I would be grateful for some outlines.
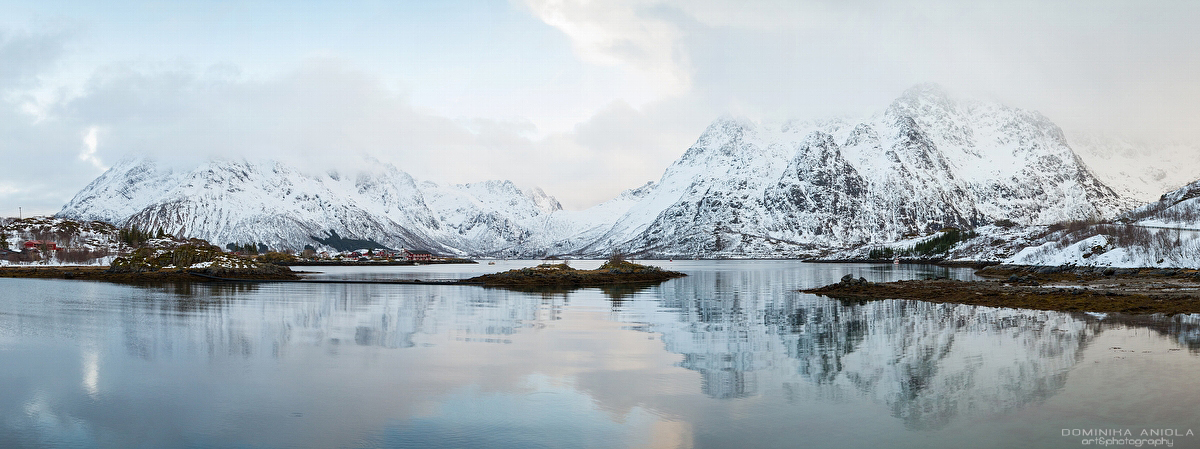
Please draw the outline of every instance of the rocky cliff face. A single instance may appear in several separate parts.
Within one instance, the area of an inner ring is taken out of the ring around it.
[[[879,113],[862,120],[793,121],[775,124],[731,118],[717,119],[660,179],[586,211],[567,211],[541,190],[521,190],[507,180],[445,186],[416,180],[388,164],[363,173],[304,173],[276,162],[214,161],[190,171],[170,170],[143,158],[123,161],[83,190],[59,214],[65,217],[103,220],[205,238],[215,242],[261,242],[273,247],[297,248],[332,230],[345,237],[372,238],[388,246],[425,248],[453,254],[508,257],[535,257],[547,255],[600,256],[621,252],[642,257],[783,257],[815,255],[851,245],[893,240],[909,233],[933,231],[947,226],[972,227],[1002,219],[1028,224],[1112,216],[1129,204],[1095,178],[1070,148],[1058,127],[1036,113],[989,103],[954,100],[935,86],[915,86]]]

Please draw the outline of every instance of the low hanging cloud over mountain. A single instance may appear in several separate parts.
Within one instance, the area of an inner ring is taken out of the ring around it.
[[[1165,1],[1136,2],[1113,0],[1090,2],[965,2],[948,0],[894,1],[871,0],[783,2],[770,0],[738,2],[671,0],[618,0],[610,2],[575,0],[526,0],[532,12],[570,37],[576,50],[586,59],[625,66],[688,85],[688,90],[764,111],[786,110],[788,116],[820,115],[839,108],[827,105],[831,101],[855,109],[884,100],[915,83],[933,81],[960,90],[1001,96],[1008,102],[1036,108],[1058,120],[1107,121],[1156,128],[1155,132],[1200,133],[1186,124],[1200,117],[1200,110],[1190,104],[1200,97],[1200,88],[1190,81],[1200,75],[1199,34],[1190,24],[1200,16],[1200,3]]]
[[[593,204],[615,195],[623,187],[657,177],[666,161],[643,164],[638,135],[630,134],[631,128],[670,147],[682,144],[662,137],[670,128],[654,127],[644,114],[619,101],[570,131],[531,138],[531,123],[483,119],[452,119],[412,106],[405,94],[337,59],[316,58],[281,76],[255,81],[228,67],[195,68],[181,64],[148,68],[122,64],[105,67],[90,78],[80,93],[41,112],[51,118],[39,121],[19,100],[2,104],[14,132],[6,134],[4,146],[15,149],[6,157],[16,166],[44,168],[9,174],[0,197],[8,205],[21,196],[28,211],[51,212],[109,164],[127,153],[146,154],[166,163],[189,167],[213,157],[279,160],[314,172],[359,168],[366,156],[393,163],[425,179],[467,182],[504,176],[547,187],[593,193],[575,196],[575,206]],[[29,202],[28,192],[42,191],[42,199]],[[47,190],[49,185],[63,185],[61,189]]]
[[[464,5],[458,2],[375,4],[256,2],[222,4],[184,1],[153,9],[119,2],[102,5],[26,2],[7,5],[0,21],[0,153],[11,168],[0,179],[0,215],[14,215],[19,205],[29,212],[52,213],[105,167],[128,153],[145,153],[183,165],[216,156],[277,159],[317,169],[345,164],[363,154],[395,164],[418,177],[449,183],[508,178],[524,186],[539,185],[574,210],[592,205],[660,175],[716,117],[728,114],[758,118],[816,118],[867,113],[916,83],[936,82],[953,91],[1041,112],[1076,136],[1097,128],[1137,146],[1121,152],[1157,162],[1135,173],[1121,172],[1129,158],[1109,158],[1103,142],[1089,163],[1111,165],[1114,179],[1132,179],[1147,191],[1163,187],[1143,174],[1200,169],[1200,152],[1187,150],[1200,140],[1200,39],[1200,5],[1193,2],[1104,0],[1095,2],[807,1],[527,0]]]

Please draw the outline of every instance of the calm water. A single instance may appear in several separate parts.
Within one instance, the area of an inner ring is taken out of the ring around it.
[[[1200,315],[1153,319],[891,301],[851,304],[793,292],[799,288],[828,284],[851,272],[875,281],[940,276],[971,278],[970,271],[918,266],[833,265],[767,261],[679,261],[660,264],[692,275],[653,287],[530,292],[463,286],[296,284],[230,285],[191,284],[139,287],[76,281],[0,279],[0,447],[290,447],[705,448],[784,447],[842,448],[1081,447],[1082,436],[1063,436],[1064,429],[1129,429],[1137,439],[1142,430],[1185,434],[1167,437],[1177,447],[1200,447],[1200,411]],[[508,262],[486,265],[363,268],[313,267],[319,277],[366,279],[375,277],[460,278],[537,262]],[[600,262],[572,261],[583,269]]]

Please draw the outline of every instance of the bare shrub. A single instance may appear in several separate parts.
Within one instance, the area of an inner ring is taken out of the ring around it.
[[[1164,210],[1171,206],[1165,203],[1153,203],[1129,212],[1124,215],[1123,219],[1132,222],[1140,221],[1148,218],[1157,216]]]
[[[81,249],[61,249],[55,252],[58,260],[63,263],[74,264],[80,264],[92,261],[95,257],[90,249],[85,248]]]
[[[46,241],[50,240],[54,240],[55,234],[52,229],[46,226],[39,226],[32,229],[31,233],[33,236],[34,240]]]
[[[58,245],[65,247],[71,247],[77,235],[77,229],[65,228],[54,232],[54,239]]]
[[[1193,203],[1185,203],[1181,202],[1170,204],[1163,202],[1151,204],[1127,213],[1124,215],[1123,219],[1130,222],[1135,222],[1150,219],[1157,219],[1168,222],[1191,223],[1200,222],[1200,205]]]
[[[1194,223],[1200,221],[1200,209],[1191,205],[1184,207],[1176,207],[1158,213],[1155,217],[1167,222],[1188,223]]]
[[[1055,243],[1047,244],[1036,247],[1030,250],[1026,253],[1028,258],[1032,260],[1044,260],[1052,253],[1062,248]]]
[[[614,251],[607,260],[607,262],[615,264],[626,262],[626,259],[624,254],[618,251]]]

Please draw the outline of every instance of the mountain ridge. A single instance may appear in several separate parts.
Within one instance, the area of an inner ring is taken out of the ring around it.
[[[1093,175],[1068,143],[1061,130],[1041,114],[990,103],[954,99],[935,85],[917,85],[877,113],[859,120],[841,119],[763,123],[727,115],[714,121],[659,179],[585,211],[565,211],[555,199],[539,189],[521,190],[508,180],[448,185],[416,180],[396,167],[375,161],[373,172],[310,174],[277,162],[213,160],[191,171],[160,167],[145,158],[126,159],[88,185],[58,214],[68,218],[97,219],[196,236],[219,242],[259,242],[285,249],[314,243],[307,237],[331,230],[348,237],[372,239],[389,246],[427,249],[454,255],[491,257],[602,256],[615,252],[641,257],[810,257],[852,246],[897,239],[907,234],[932,232],[945,227],[973,227],[1003,219],[1029,225],[1112,216],[1131,205]]]

